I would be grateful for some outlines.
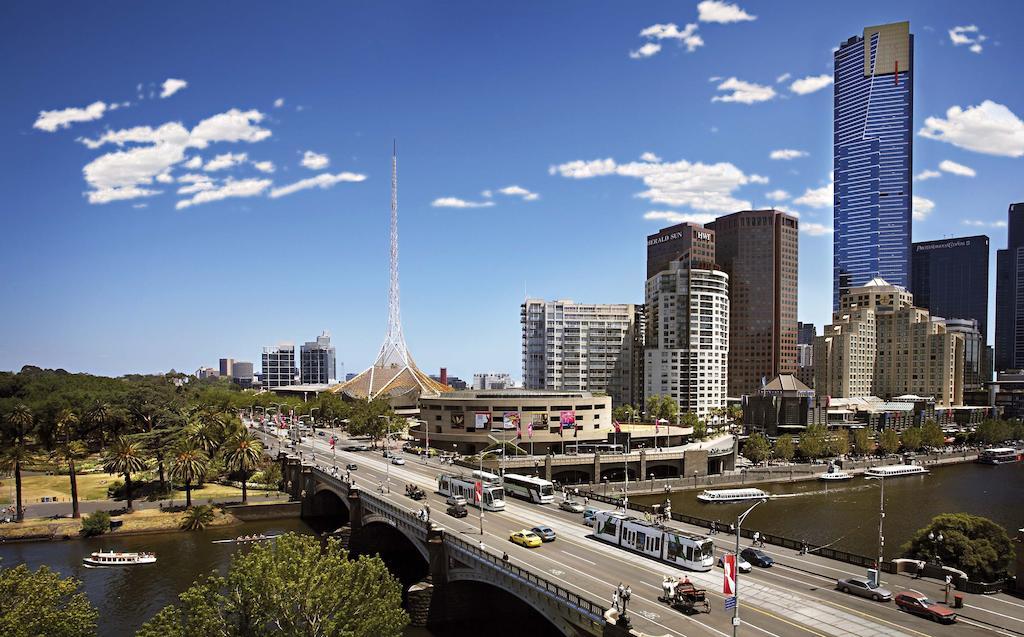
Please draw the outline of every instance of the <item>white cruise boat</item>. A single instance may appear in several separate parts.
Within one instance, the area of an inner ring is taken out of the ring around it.
[[[156,559],[155,554],[146,552],[126,552],[101,551],[94,552],[89,556],[83,558],[83,562],[87,565],[94,566],[129,566],[133,565],[155,563]]]
[[[741,488],[735,489],[706,490],[696,497],[703,502],[731,502],[766,498],[771,497],[765,491],[754,488]]]
[[[897,465],[888,465],[869,468],[865,472],[865,477],[870,478],[887,478],[926,474],[930,472],[920,465],[912,464],[899,464]]]
[[[818,475],[818,480],[829,482],[851,480],[854,476],[853,474],[839,469],[833,464],[830,464],[827,471]]]

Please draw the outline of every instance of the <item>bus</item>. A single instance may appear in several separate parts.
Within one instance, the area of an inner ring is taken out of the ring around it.
[[[502,481],[500,476],[483,470],[475,470],[471,473],[473,480],[478,480],[486,484],[496,484],[500,485]]]
[[[630,551],[644,555],[672,565],[695,571],[710,571],[714,564],[714,544],[710,538],[664,525],[646,521],[619,511],[597,511],[594,515],[594,538]]]
[[[476,484],[478,480],[457,475],[441,474],[438,478],[438,493],[443,496],[462,496],[469,505],[482,507],[486,511],[502,511],[505,507],[503,487],[499,484],[490,483],[481,480],[482,490],[482,502],[478,502],[476,496]]]
[[[521,498],[533,503],[548,504],[554,502],[554,487],[552,482],[538,477],[506,473],[504,477],[504,488],[509,495]]]

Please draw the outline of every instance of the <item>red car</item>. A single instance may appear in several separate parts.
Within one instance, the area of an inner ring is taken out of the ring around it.
[[[954,623],[957,616],[956,612],[944,606],[934,603],[921,593],[914,591],[900,592],[895,596],[894,600],[897,607],[907,612],[927,618],[942,623]]]

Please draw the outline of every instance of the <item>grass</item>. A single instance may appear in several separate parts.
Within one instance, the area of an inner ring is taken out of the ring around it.
[[[116,516],[112,519],[123,521],[123,527],[104,535],[116,535],[140,532],[165,531],[178,531],[184,512],[167,513],[156,509],[137,510],[133,513]],[[81,528],[81,520],[65,519],[59,520],[37,519],[27,519],[24,523],[0,525],[0,539],[14,539],[44,535],[77,537]],[[240,521],[233,516],[216,509],[214,519],[207,527],[232,525]]]
[[[40,503],[43,497],[58,497],[60,502],[70,502],[70,481],[68,475],[37,475],[23,477],[23,502],[26,506]],[[77,475],[78,492],[80,501],[107,499],[107,487],[115,481],[124,479],[119,476],[112,476],[105,473],[93,473]],[[213,483],[208,483],[200,487],[193,487],[192,496],[194,501],[203,502],[207,499],[241,499],[241,488]],[[0,481],[0,504],[10,504],[14,495],[14,478]],[[185,492],[183,488],[175,488],[174,499],[184,500]],[[250,498],[263,493],[250,490]]]

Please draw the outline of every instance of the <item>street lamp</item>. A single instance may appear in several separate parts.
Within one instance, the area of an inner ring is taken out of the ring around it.
[[[429,422],[422,420],[415,420],[422,425],[425,433],[425,453],[426,461],[429,462],[429,454],[430,450],[429,439]]]
[[[315,419],[312,413],[321,409],[318,407],[314,407],[310,409],[310,411],[309,416],[311,420],[311,424],[314,432],[315,434],[316,428],[316,423]]]
[[[880,572],[884,557],[884,538],[883,529],[885,513],[884,510],[884,476],[868,476],[868,479],[877,479],[880,483],[880,498],[879,519],[878,542],[878,557],[874,577],[874,582],[876,586],[880,584]]]
[[[378,418],[382,418],[386,420],[387,432],[385,440],[385,449],[386,473],[387,493],[391,494],[390,483],[390,468],[391,464],[389,455],[390,441],[390,418],[385,415],[379,415]]]
[[[938,554],[938,546],[943,542],[944,538],[941,531],[937,534],[931,531],[928,533],[928,539],[933,543],[933,552],[936,564],[941,567],[942,562]]]
[[[631,597],[631,589],[628,585],[624,587],[620,582],[618,588],[619,598],[622,608],[617,624],[623,628],[628,629],[630,621],[627,615],[627,610],[628,602]]]
[[[767,502],[767,498],[763,498],[751,506],[741,514],[737,516],[735,526],[736,530],[735,551],[734,565],[736,566],[734,575],[733,591],[735,602],[732,624],[733,630],[733,637],[737,637],[740,622],[739,617],[739,570],[738,565],[740,550],[741,524],[753,509],[763,503]]]

